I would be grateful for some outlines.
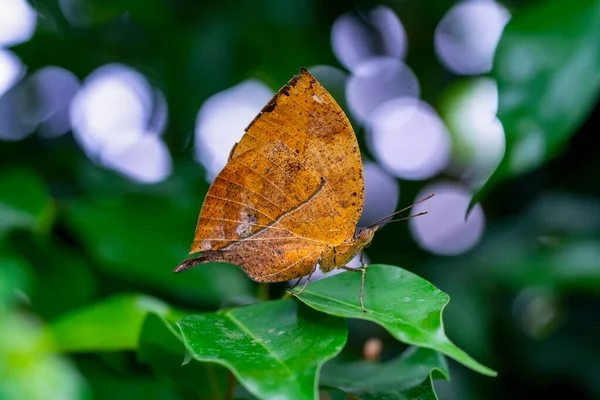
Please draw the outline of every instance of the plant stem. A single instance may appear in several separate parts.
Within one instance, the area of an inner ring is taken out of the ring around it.
[[[236,379],[234,375],[231,371],[229,371],[228,376],[228,384],[227,391],[225,399],[228,400],[233,400],[234,398],[234,394],[236,383]]]
[[[270,288],[268,283],[263,282],[259,284],[257,296],[260,301],[268,301],[270,298]]]

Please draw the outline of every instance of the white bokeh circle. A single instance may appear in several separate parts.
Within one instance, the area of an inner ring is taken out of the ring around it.
[[[393,213],[396,209],[400,195],[399,185],[396,179],[381,168],[378,164],[371,162],[363,162],[365,186],[365,201],[363,211],[357,226],[365,226],[375,222]]]
[[[37,22],[37,13],[26,0],[0,0],[0,47],[5,46],[12,46],[29,40],[32,36],[35,30]]]
[[[134,180],[145,183],[153,183],[163,180],[171,173],[172,167],[171,156],[160,136],[166,120],[166,103],[158,89],[152,87],[143,75],[131,68],[117,64],[110,64],[99,68],[90,74],[72,100],[70,106],[70,120],[75,138],[91,159],[99,163],[115,170]]]
[[[467,208],[472,197],[472,193],[460,185],[452,183],[435,183],[426,186],[418,195],[415,202],[434,192],[434,197],[414,207],[411,213],[413,215],[420,212],[427,211],[426,215],[410,219],[409,224],[410,231],[420,247],[434,254],[443,255],[456,255],[466,252],[478,243],[484,231],[485,221],[483,210],[479,204],[475,205],[465,221]]]
[[[207,180],[212,181],[225,165],[231,149],[240,139],[244,133],[244,130],[275,93],[268,86],[257,80],[252,79],[241,83],[233,87],[212,96],[204,102],[197,116],[195,133],[196,143],[196,159],[203,164],[207,172]]]
[[[457,74],[464,75],[484,74],[490,71],[492,67],[493,57],[504,27],[510,19],[510,14],[506,8],[499,3],[489,0],[480,0],[478,1],[463,1],[453,6],[444,16],[437,26],[434,36],[434,46],[439,59],[449,70]]]
[[[378,161],[390,172],[401,178],[417,180],[430,178],[445,168],[450,158],[450,138],[445,126],[433,108],[424,102],[412,99],[399,98],[385,103],[374,111],[367,125],[369,144]]]
[[[359,122],[365,122],[374,110],[384,103],[390,100],[403,97],[417,99],[420,94],[420,88],[416,77],[410,68],[401,61],[393,58],[378,57],[368,59],[357,66],[347,81],[346,88],[346,97],[349,109]]]
[[[333,51],[340,63],[350,70],[354,70],[361,62],[373,57],[383,56],[400,59],[405,56],[407,47],[407,40],[404,28],[394,11],[384,6],[379,6],[359,16],[353,13],[347,13],[340,16],[336,19],[332,27],[331,40]]]

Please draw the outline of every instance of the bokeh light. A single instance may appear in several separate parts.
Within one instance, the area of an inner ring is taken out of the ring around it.
[[[415,99],[419,97],[420,91],[418,82],[412,70],[404,63],[396,59],[379,57],[369,59],[358,65],[347,81],[346,92],[348,107],[358,121],[365,122],[374,110],[385,102],[396,98],[405,97]]]
[[[514,298],[512,310],[515,323],[524,333],[535,339],[541,339],[554,332],[561,318],[561,313],[559,297],[558,293],[548,287],[540,286],[531,286],[524,289]]]
[[[0,49],[0,97],[11,87],[15,84],[22,75],[24,71],[24,68],[19,58],[10,51]]]
[[[378,161],[389,171],[399,177],[406,179],[426,179],[436,174],[446,167],[450,154],[450,140],[449,135],[443,123],[434,110],[426,103],[412,99],[400,98],[388,102],[377,108],[369,120],[367,128],[369,144]]]
[[[165,118],[161,117],[162,125],[156,123],[155,113],[163,117],[166,112],[166,102],[155,100],[161,98],[142,75],[130,68],[121,65],[113,64],[101,67],[92,73],[85,81],[81,89],[74,97],[70,109],[71,121],[75,137],[85,151],[92,159],[129,177],[144,183],[158,182],[164,179],[170,174],[172,167],[171,158],[162,140],[158,137],[164,128]]]
[[[157,182],[166,178],[170,173],[172,168],[171,163],[171,157],[166,147],[160,138],[153,132],[147,131],[142,133],[135,141],[128,145],[123,145],[116,141],[114,145],[110,142],[104,149],[100,159],[102,164],[140,182],[149,183]]]
[[[478,188],[486,181],[501,161],[505,147],[505,138],[502,124],[496,115],[498,106],[498,95],[496,82],[490,78],[474,78],[461,82],[448,90],[451,94],[447,96],[442,103],[443,115],[445,121],[452,136],[453,144],[453,157],[449,172],[461,178],[473,188]]]
[[[274,94],[273,90],[260,81],[252,79],[241,83],[231,88],[211,96],[202,106],[198,114],[195,133],[196,143],[196,158],[206,167],[208,181],[212,181],[225,165],[229,154],[235,143],[242,137],[244,130]]]
[[[0,0],[0,47],[5,46],[10,46],[27,41],[31,38],[36,28],[37,16],[36,12],[26,0]]]
[[[510,18],[510,14],[505,7],[494,1],[486,0],[478,1],[463,1],[452,7],[444,16],[436,28],[434,42],[436,53],[441,62],[451,71],[460,75],[468,75],[488,73],[491,69],[495,50],[503,30]]]
[[[363,162],[365,185],[365,201],[363,211],[357,226],[366,226],[379,220],[393,213],[396,209],[399,199],[400,194],[399,187],[397,180],[377,165],[377,164],[370,162]]]
[[[23,139],[33,132],[37,125],[35,121],[29,118],[28,102],[26,100],[27,90],[24,84],[20,83],[7,90],[0,98],[0,140],[15,141]]]
[[[452,183],[435,183],[425,186],[415,200],[415,202],[434,192],[434,197],[414,207],[410,215],[425,211],[429,214],[410,219],[409,223],[410,231],[420,247],[432,253],[440,255],[456,255],[466,252],[478,243],[484,231],[485,221],[484,214],[479,204],[475,205],[465,221],[465,216],[472,194],[460,185]]]
[[[62,68],[53,66],[49,66],[36,71],[29,79],[29,83],[35,93],[37,106],[36,111],[36,116],[37,122],[41,124],[39,128],[39,132],[42,136],[49,137],[55,137],[66,133],[71,129],[69,111],[71,102],[78,90],[80,86],[78,78],[71,72]]]
[[[373,57],[384,56],[400,59],[406,54],[407,46],[406,34],[404,28],[394,11],[384,6],[379,6],[365,13],[361,16],[351,13],[344,14],[337,18],[333,25],[331,35],[332,48],[340,63],[350,70],[354,70],[361,62]]]

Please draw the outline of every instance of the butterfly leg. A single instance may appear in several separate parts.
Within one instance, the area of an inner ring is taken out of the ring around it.
[[[311,272],[308,276],[306,281],[303,286],[300,290],[300,291],[293,293],[296,295],[301,294],[306,288],[308,284],[309,283],[312,276],[316,269],[316,268],[311,271]]]
[[[299,277],[301,278],[298,278],[296,282],[294,284],[288,291],[291,291],[297,287],[301,281],[303,277]]]
[[[367,270],[367,265],[366,267],[363,263],[363,266],[356,268],[347,266],[343,266],[342,269],[349,271],[356,272],[360,272],[362,273],[360,290],[359,293],[359,300],[361,308],[364,313],[368,313],[367,312],[364,306],[363,299],[363,295],[365,279],[366,274]],[[361,262],[362,264],[362,259]]]

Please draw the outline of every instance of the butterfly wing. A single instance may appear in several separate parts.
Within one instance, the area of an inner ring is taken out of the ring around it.
[[[315,232],[315,226],[329,225],[334,217],[330,214],[311,215],[309,205],[314,201],[321,202],[325,200],[326,194],[323,190],[325,182],[314,169],[310,168],[290,149],[281,141],[270,141],[231,159],[215,179],[208,192],[201,211],[191,252],[222,249],[234,242],[256,239],[257,234],[266,230],[280,231],[278,235],[272,235],[271,242],[283,239],[306,238],[318,242],[320,232]],[[266,243],[266,239],[254,242],[256,246]]]
[[[325,234],[319,233],[326,242],[335,247],[353,235],[363,207],[364,197],[364,182],[361,156],[355,134],[349,121],[341,108],[319,82],[306,70],[302,68],[302,74],[293,78],[281,89],[248,126],[245,134],[231,153],[234,158],[270,140],[278,140],[284,143],[305,162],[306,166],[315,170],[325,181],[324,191],[328,194],[327,201],[321,202],[313,201],[310,206],[313,215],[333,213],[333,219],[327,227]]]
[[[249,275],[253,280],[261,282],[278,282],[293,279],[307,275],[315,269],[323,250],[323,245],[305,239],[294,237],[288,237],[281,231],[271,229],[261,231],[253,237],[249,239],[233,242],[221,250],[210,250],[203,252],[200,257],[187,259],[174,271],[178,272],[190,268],[198,264],[209,262],[225,262],[237,265]]]
[[[301,75],[294,77],[273,98],[250,124],[241,140],[232,150],[228,163],[215,180],[209,190],[201,211],[191,252],[204,252],[200,257],[186,260],[175,271],[180,271],[201,263],[212,261],[230,262],[241,267],[255,280],[275,282],[305,275],[311,272],[326,248],[339,245],[347,239],[352,237],[363,206],[364,192],[363,170],[357,140],[348,120],[341,109],[329,94],[304,68]]]

